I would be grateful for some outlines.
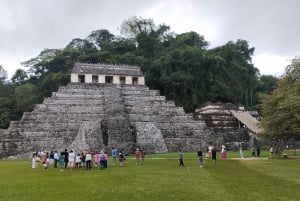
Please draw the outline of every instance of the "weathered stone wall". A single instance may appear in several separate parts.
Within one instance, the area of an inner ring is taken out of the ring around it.
[[[239,146],[244,146],[242,147],[246,149],[252,146],[256,138],[232,115],[231,110],[238,111],[240,108],[232,104],[224,104],[220,103],[212,104],[214,103],[209,103],[200,108],[196,109],[194,114],[194,118],[200,121],[204,121],[206,123],[207,127],[214,131],[215,137],[213,143],[219,148],[221,148],[221,145],[226,145],[227,149],[237,150]]]
[[[50,150],[57,149],[59,152],[65,148],[73,149],[77,152],[86,149],[97,150],[104,149],[109,149],[113,146],[119,148],[124,148],[129,152],[134,150],[137,146],[145,148],[147,152],[157,153],[171,151],[176,151],[179,149],[186,151],[193,151],[207,146],[208,139],[215,138],[211,131],[207,129],[204,123],[200,121],[195,121],[191,114],[185,114],[182,107],[176,107],[173,101],[165,101],[165,97],[159,95],[159,91],[151,90],[145,86],[120,85],[104,84],[71,84],[59,88],[58,92],[54,92],[50,98],[46,98],[42,104],[36,105],[33,111],[29,113],[25,113],[20,121],[16,122],[11,122],[10,127],[6,130],[0,130],[0,145],[2,148],[0,152],[0,158],[5,158],[10,156],[27,157],[34,151],[39,150]]]

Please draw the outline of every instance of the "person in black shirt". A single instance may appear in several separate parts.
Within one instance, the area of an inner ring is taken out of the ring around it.
[[[67,150],[68,149],[65,149],[64,156],[65,156],[64,159],[65,165],[64,163],[65,166],[65,170],[67,168],[69,160],[69,154]]]
[[[212,159],[216,165],[217,156],[216,151],[216,150],[214,147],[212,150]]]

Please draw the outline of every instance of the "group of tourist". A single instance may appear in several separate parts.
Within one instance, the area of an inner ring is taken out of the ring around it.
[[[50,152],[42,151],[38,151],[33,153],[32,160],[32,168],[37,168],[40,162],[42,162],[43,169],[48,170],[49,165],[56,168],[60,167],[60,172],[67,168],[71,170],[76,169],[76,170],[80,169],[91,170],[92,166],[98,166],[100,170],[105,170],[108,166],[107,162],[108,160],[108,154],[103,150],[97,152],[93,152],[89,150],[85,150],[77,154],[76,155],[72,149],[69,153],[67,149],[59,153],[55,150]],[[124,149],[117,150],[116,148],[112,147],[111,151],[111,155],[113,160],[113,165],[117,165],[117,159],[118,157],[120,167],[124,166],[126,158],[126,153]],[[144,153],[139,150],[140,154],[136,153],[136,157],[144,157]],[[137,158],[137,164],[141,160]]]

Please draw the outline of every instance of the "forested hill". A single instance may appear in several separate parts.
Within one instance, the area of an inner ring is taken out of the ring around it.
[[[45,96],[50,96],[52,91],[56,91],[58,86],[67,84],[70,79],[70,70],[75,62],[136,65],[141,67],[146,79],[146,83],[150,88],[160,90],[161,94],[174,101],[178,105],[183,106],[187,112],[191,112],[198,106],[208,101],[217,102],[229,102],[243,105],[247,107],[255,107],[260,101],[260,94],[265,94],[272,91],[278,79],[272,76],[259,76],[259,71],[251,62],[254,48],[250,47],[246,40],[231,41],[221,46],[209,49],[209,43],[200,34],[192,31],[180,34],[172,33],[169,26],[163,24],[157,25],[150,19],[133,17],[124,21],[121,25],[121,35],[117,36],[104,29],[94,31],[84,39],[75,38],[62,49],[45,49],[36,57],[22,63],[27,70],[17,70],[9,83],[0,81],[0,128],[7,128],[10,120],[18,120],[24,111],[29,111],[33,109],[34,104],[41,102]]]

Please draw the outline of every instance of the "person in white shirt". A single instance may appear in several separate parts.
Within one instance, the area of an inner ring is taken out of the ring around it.
[[[89,150],[86,154],[86,160],[85,158],[86,162],[86,170],[91,170],[91,164],[92,156],[90,151]]]
[[[69,154],[69,166],[71,169],[72,170],[74,166],[75,160],[75,154],[72,149]]]
[[[55,150],[54,153],[54,168],[57,168],[57,163],[59,160],[59,156],[57,150]]]
[[[77,154],[75,158],[75,169],[79,169],[81,164],[81,155],[79,154]]]

